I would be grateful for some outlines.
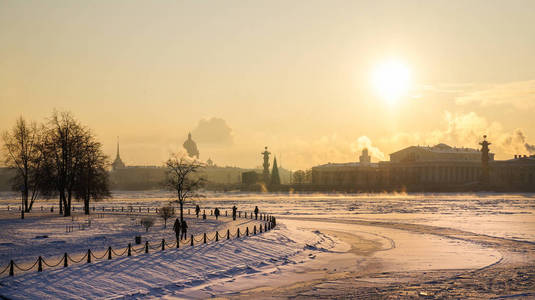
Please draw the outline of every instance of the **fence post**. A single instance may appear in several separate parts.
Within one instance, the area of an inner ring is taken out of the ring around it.
[[[256,225],[254,225],[253,229],[253,233],[255,236],[257,232]]]
[[[42,272],[43,269],[42,264],[42,258],[40,255],[38,258],[38,272]]]
[[[108,260],[111,260],[112,258],[112,249],[110,245],[108,248]]]
[[[262,230],[262,224],[260,224],[259,227],[259,233],[260,233],[264,232]]]
[[[68,256],[66,252],[64,254],[64,268],[68,267]]]
[[[148,206],[147,211],[148,214],[150,212],[150,208]]]
[[[228,216],[228,211],[225,211],[225,216]]]
[[[164,251],[165,249],[165,239],[162,239],[162,245],[161,250]]]
[[[203,242],[205,245],[207,241],[206,240],[206,233],[204,233],[203,236]]]
[[[241,217],[241,211],[238,212],[238,217]]]
[[[231,230],[227,229],[227,240],[231,239],[230,238],[230,231]]]
[[[213,210],[210,210],[210,214],[212,217],[213,213]]]
[[[129,243],[128,246],[128,252],[127,256],[131,256],[131,243]]]
[[[14,276],[14,261],[12,260],[10,260],[10,263],[9,276]]]
[[[124,210],[124,207],[122,205],[121,207],[121,212],[125,211]]]
[[[139,208],[139,213],[141,213],[141,205]]]
[[[195,236],[191,235],[191,246],[194,246],[194,237]]]
[[[245,217],[244,217],[246,220],[247,216],[247,212],[245,212]]]
[[[216,233],[215,240],[216,242],[219,241],[219,235],[217,230]]]
[[[188,209],[188,215],[190,215],[190,209]]]
[[[145,253],[149,253],[149,243],[150,242],[146,241],[145,246]]]
[[[238,227],[237,232],[237,238],[241,237],[240,236],[240,230]]]
[[[87,263],[91,263],[91,251],[92,250],[88,249],[87,256]]]
[[[246,230],[246,236],[249,236],[249,230],[247,225]]]

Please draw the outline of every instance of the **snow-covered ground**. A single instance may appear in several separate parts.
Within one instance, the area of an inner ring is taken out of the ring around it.
[[[359,274],[363,276],[376,272],[405,272],[437,270],[479,269],[503,260],[503,253],[485,245],[458,238],[454,239],[435,234],[397,229],[395,226],[379,227],[368,221],[431,225],[517,240],[535,241],[535,194],[416,194],[344,195],[338,194],[316,195],[250,194],[210,194],[198,204],[209,209],[215,207],[228,208],[236,204],[240,210],[252,211],[257,204],[261,211],[272,213],[278,217],[278,228],[261,235],[180,249],[172,249],[151,254],[75,266],[64,269],[30,273],[0,280],[0,295],[10,298],[167,298],[203,298],[221,295],[237,295],[246,290],[260,291],[323,278],[337,278],[343,274]],[[64,223],[73,221],[60,218],[45,218],[44,225],[16,225],[15,218],[1,221],[0,243],[20,243],[18,253],[0,250],[0,258],[5,259],[10,256],[31,256],[46,248],[40,248],[41,240],[35,240],[35,232],[43,233],[57,226],[57,233],[49,237],[50,241],[63,240],[70,249],[79,243],[81,252],[89,245],[104,245],[115,239],[123,246],[132,240],[132,232],[143,231],[129,215],[104,218],[88,231],[65,232]],[[141,206],[161,206],[169,201],[170,195],[164,192],[121,192],[114,194],[114,200],[95,204],[100,207]],[[189,219],[199,231],[220,230],[238,224],[229,224],[227,219],[217,222],[210,218],[202,224]],[[164,231],[161,224],[156,224],[154,232],[144,236],[160,240],[172,235],[170,230]],[[0,211],[8,205],[17,207],[17,199],[9,194],[0,194]],[[95,236],[106,236],[107,243],[93,242]],[[53,201],[37,203],[37,207],[43,206],[58,205]],[[50,247],[51,251],[63,252],[60,248]],[[10,211],[11,216],[16,216],[17,211]],[[20,234],[21,238],[13,237],[14,233]],[[370,283],[380,279],[367,279]]]

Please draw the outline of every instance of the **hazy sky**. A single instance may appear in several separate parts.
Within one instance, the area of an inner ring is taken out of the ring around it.
[[[159,164],[180,148],[190,130],[197,141],[202,159],[212,158],[217,164],[255,167],[261,164],[261,152],[266,144],[287,169],[308,168],[319,163],[355,161],[362,147],[371,147],[374,161],[388,158],[388,154],[410,145],[444,142],[456,146],[475,147],[483,134],[488,134],[499,160],[517,153],[527,154],[535,139],[535,1],[268,1],[0,1],[0,131],[9,128],[20,114],[38,122],[50,115],[54,109],[70,111],[96,133],[110,156],[115,156],[116,136],[120,136],[122,157],[127,164]],[[381,99],[371,83],[374,70],[389,59],[401,62],[410,70],[410,91],[392,103]]]

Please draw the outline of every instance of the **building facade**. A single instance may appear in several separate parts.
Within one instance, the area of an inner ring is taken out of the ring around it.
[[[312,168],[312,183],[317,190],[370,191],[413,191],[454,192],[488,190],[495,191],[535,191],[535,155],[515,155],[515,159],[499,161],[494,160],[494,154],[488,151],[490,143],[485,139],[480,143],[481,149],[451,147],[445,144],[438,144],[434,146],[411,146],[390,154],[390,161],[384,161],[377,163],[371,163],[367,158],[367,153],[362,155],[359,162],[341,163],[330,163]]]

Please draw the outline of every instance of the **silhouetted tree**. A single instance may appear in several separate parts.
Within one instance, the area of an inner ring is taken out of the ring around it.
[[[166,224],[167,220],[168,219],[174,216],[175,214],[174,208],[170,206],[163,206],[159,211],[159,215],[164,221],[164,228],[166,228]]]
[[[276,156],[274,159],[273,166],[271,174],[271,184],[274,185],[280,185],[280,178],[277,163]]]
[[[294,184],[303,184],[305,181],[305,171],[301,170],[298,170],[293,173],[293,180]]]
[[[84,213],[88,215],[90,212],[89,204],[91,199],[98,201],[105,198],[111,197],[109,189],[109,177],[107,169],[109,164],[106,156],[102,152],[100,143],[94,140],[94,139],[89,132],[89,136],[81,152],[81,156],[82,162],[78,171],[77,183],[75,189],[75,197],[84,201]]]
[[[31,211],[34,202],[37,197],[42,177],[40,173],[41,169],[42,155],[41,149],[42,137],[42,129],[35,123],[28,123],[23,117],[18,118],[14,127],[9,131],[5,131],[2,135],[4,155],[5,159],[4,161],[7,166],[16,170],[16,175],[13,182],[14,189],[21,192],[23,204],[22,210],[26,212]]]
[[[106,158],[102,153],[100,143],[96,142],[95,138],[89,130],[78,122],[70,113],[64,112],[60,113],[54,112],[47,125],[43,146],[43,156],[45,160],[44,175],[46,182],[43,186],[43,192],[48,196],[59,195],[60,211],[65,216],[70,216],[72,199],[74,197],[84,199],[87,214],[89,208],[89,201],[91,197],[98,199],[109,195],[107,173],[105,169],[106,163]]]
[[[188,199],[202,196],[196,192],[203,186],[205,179],[196,174],[203,165],[203,164],[188,157],[173,154],[169,160],[165,164],[167,169],[166,176],[166,180],[164,184],[168,189],[176,193],[177,198],[176,202],[178,202],[180,206],[180,220],[183,221],[183,204]]]

